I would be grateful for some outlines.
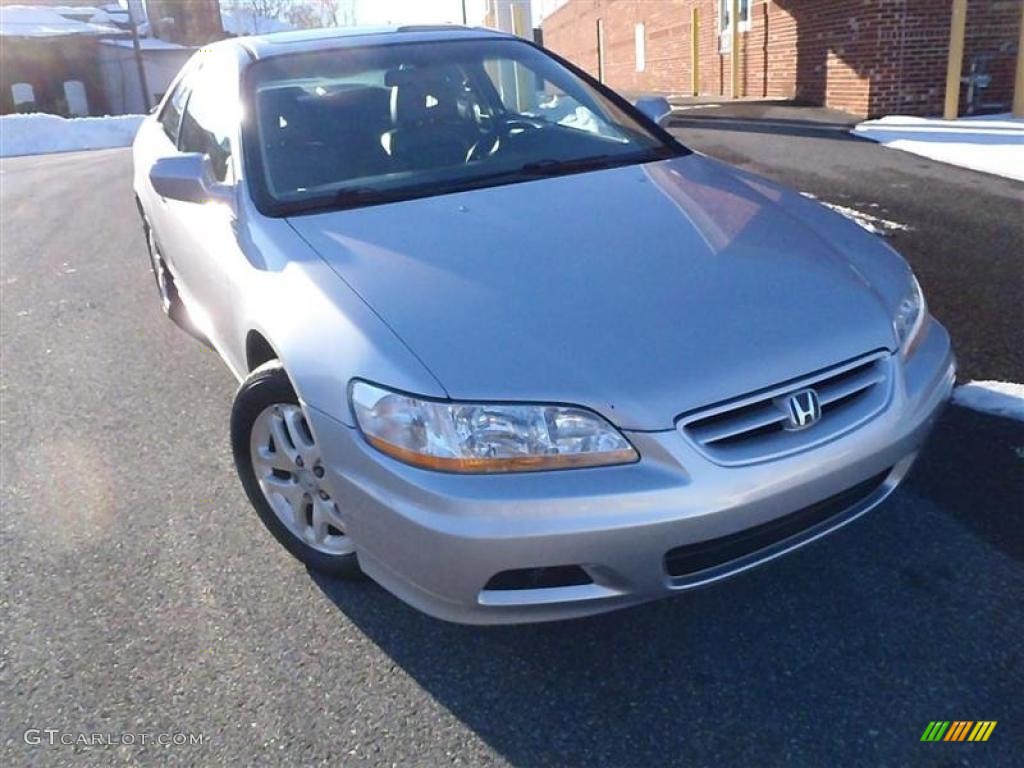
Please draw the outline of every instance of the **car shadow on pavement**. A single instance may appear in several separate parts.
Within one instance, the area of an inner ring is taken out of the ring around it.
[[[987,764],[1010,764],[1021,748],[1020,664],[1019,640],[1024,634],[1019,598],[1024,586],[1019,556],[1021,511],[1009,508],[1021,499],[1020,425],[951,408],[907,485],[877,510],[822,541],[728,582],[648,605],[588,619],[538,625],[475,628],[444,623],[417,612],[370,583],[352,585],[312,576],[324,593],[404,671],[499,754],[514,765],[646,766],[657,765],[936,765],[937,755],[919,740],[924,727],[933,719],[996,719],[1008,723],[1003,733],[984,745],[965,745],[957,760],[972,751]]]

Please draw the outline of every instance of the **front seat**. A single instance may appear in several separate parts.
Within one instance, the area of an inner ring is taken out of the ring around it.
[[[459,114],[455,87],[440,77],[432,77],[418,69],[401,69],[388,72],[385,83],[391,88],[390,101],[392,128],[382,136],[382,146],[392,158],[397,170],[419,170],[463,164],[475,138],[474,126]]]

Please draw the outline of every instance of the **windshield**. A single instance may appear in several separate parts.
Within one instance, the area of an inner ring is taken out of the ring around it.
[[[658,159],[686,151],[665,135],[638,121],[616,102],[536,47],[517,41],[478,39],[346,48],[275,57],[254,64],[247,76],[248,114],[256,114],[245,126],[254,197],[271,213],[290,213],[327,207],[351,207]]]

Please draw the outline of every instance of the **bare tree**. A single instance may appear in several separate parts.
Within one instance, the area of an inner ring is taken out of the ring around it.
[[[297,28],[311,28],[349,26],[355,24],[355,0],[231,0],[231,7],[241,8],[247,13],[258,14],[264,17],[273,17],[274,12]]]
[[[355,19],[354,0],[317,0],[324,25],[333,27],[342,26],[350,26],[355,24]]]
[[[324,21],[319,9],[315,3],[309,2],[295,2],[291,4],[286,12],[286,20],[295,27],[301,29],[319,28],[325,26]]]
[[[268,20],[280,19],[293,4],[287,0],[233,0],[226,4],[227,8],[239,10],[251,16],[253,25],[252,33],[257,34],[268,31],[260,28],[261,24]]]

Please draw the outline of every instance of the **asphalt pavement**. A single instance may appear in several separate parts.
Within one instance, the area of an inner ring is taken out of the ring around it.
[[[3,764],[530,766],[885,766],[1018,765],[1024,746],[1021,640],[1024,635],[1024,436],[1021,424],[951,407],[907,484],[878,510],[812,546],[713,588],[602,617],[547,625],[477,628],[440,623],[408,608],[372,583],[340,583],[311,576],[263,531],[233,474],[227,423],[235,382],[216,357],[161,316],[130,194],[130,157],[124,150],[7,159],[0,163],[0,359],[0,469],[2,473],[0,723]],[[1023,379],[1019,329],[1022,187],[843,139],[682,125],[677,127],[692,145],[846,206],[878,203],[878,214],[910,226],[890,237],[918,268],[935,312],[949,325],[969,377]],[[986,744],[920,743],[926,724],[933,719],[999,721]],[[133,745],[48,745],[45,728],[64,734],[132,734]],[[158,734],[201,735],[202,744],[159,746]]]

